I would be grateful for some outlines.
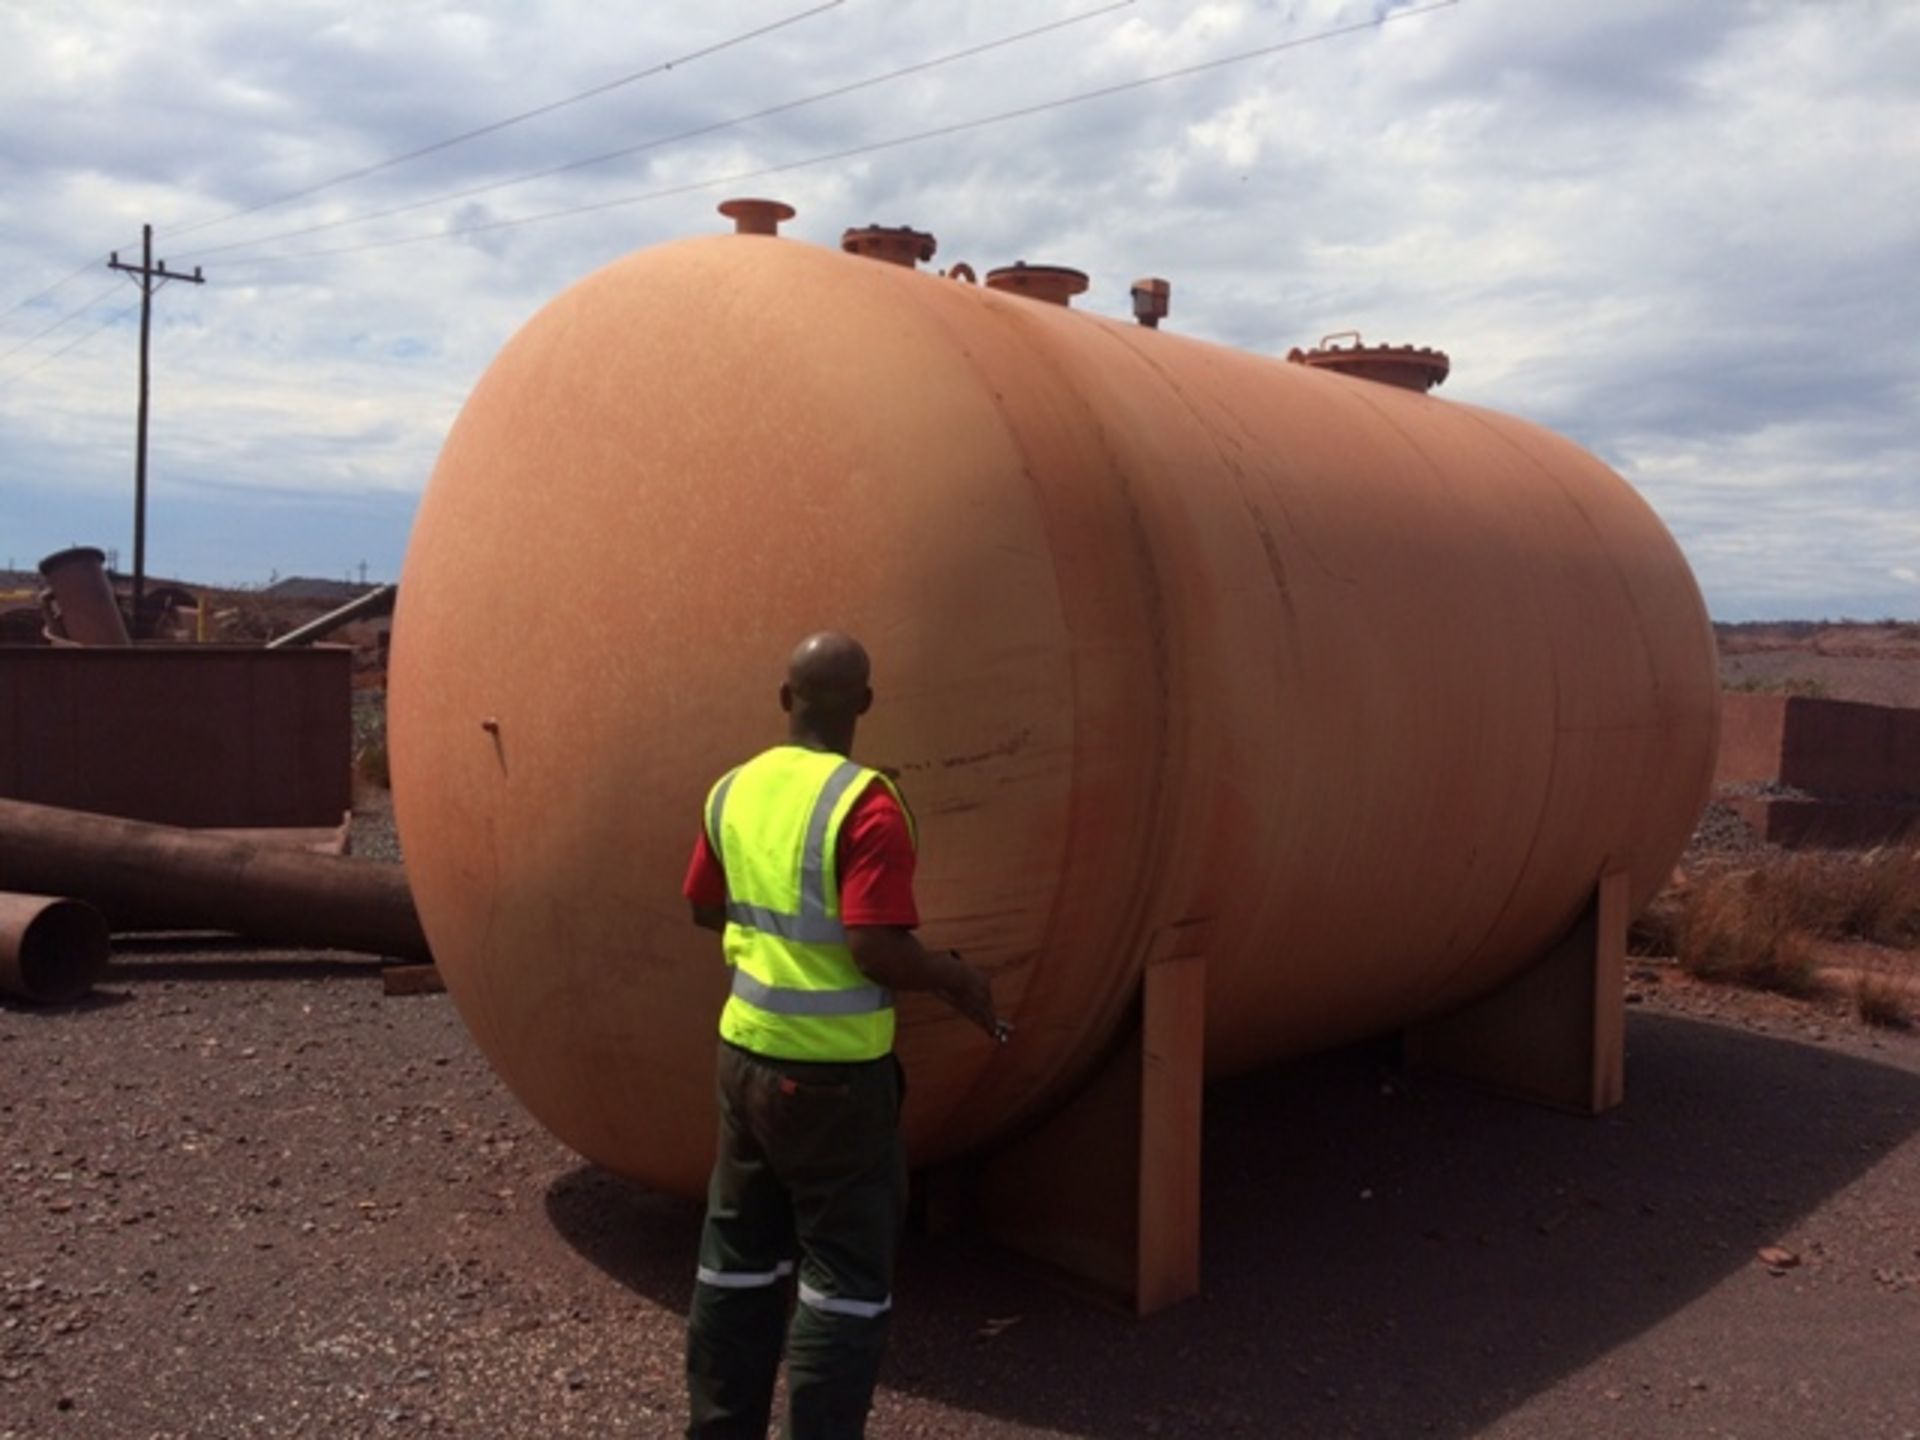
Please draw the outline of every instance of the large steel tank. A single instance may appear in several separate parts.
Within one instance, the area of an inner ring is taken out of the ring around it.
[[[793,641],[817,627],[849,629],[873,652],[877,698],[855,754],[897,770],[921,822],[923,935],[989,966],[1016,1037],[998,1049],[933,1000],[903,999],[899,1045],[912,1079],[904,1127],[919,1163],[961,1154],[1064,1102],[1121,1034],[1149,958],[1205,951],[1208,1073],[1235,1072],[1442,1013],[1523,970],[1575,922],[1602,871],[1628,870],[1636,908],[1668,875],[1710,786],[1718,701],[1710,626],[1687,564],[1652,510],[1609,468],[1565,439],[1504,415],[776,237],[696,238],[632,255],[581,281],[531,319],[479,382],[448,440],[415,524],[396,623],[390,701],[397,817],[421,917],[456,1004],[490,1062],[540,1121],[590,1159],[671,1192],[699,1193],[711,1157],[714,1024],[729,982],[714,937],[691,927],[679,887],[708,783],[784,732],[775,694]]]

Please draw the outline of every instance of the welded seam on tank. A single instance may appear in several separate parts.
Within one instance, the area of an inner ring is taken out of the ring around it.
[[[1221,437],[1221,431],[1169,369],[1147,351],[1152,342],[1136,333],[1102,326],[1099,332],[1145,368],[1189,415],[1214,450],[1258,536],[1284,613],[1285,661],[1278,645],[1270,652],[1270,668],[1279,694],[1287,694],[1288,662],[1296,678],[1304,677],[1307,667],[1293,595],[1270,523],[1248,489],[1246,470],[1238,457],[1230,453]],[[1323,574],[1342,583],[1355,584],[1353,577],[1337,574],[1319,558],[1289,515],[1275,485],[1268,488],[1290,538]],[[1221,405],[1226,418],[1238,420],[1229,406]],[[1227,957],[1217,953],[1209,957],[1212,963],[1224,962]],[[1233,967],[1222,963],[1220,974],[1231,973]]]
[[[1101,333],[1151,368],[1199,421],[1228,469],[1239,479],[1244,479],[1244,468],[1219,445],[1216,430],[1169,371],[1146,353],[1134,330],[1125,327],[1103,328]],[[1344,585],[1355,586],[1360,583],[1356,576],[1336,570],[1316,551],[1309,534],[1296,525],[1276,487],[1272,495],[1291,542],[1305,559],[1326,578]],[[1278,565],[1276,547],[1270,544],[1271,530],[1264,515],[1242,491],[1242,498],[1252,516],[1272,564]],[[1236,423],[1249,439],[1254,439],[1234,409],[1223,405],[1220,414]],[[1276,583],[1282,591],[1291,612],[1291,587],[1282,574],[1276,573]],[[1283,452],[1274,452],[1275,458],[1284,464],[1287,458]]]
[[[926,302],[935,293],[947,297],[944,291],[923,292],[911,287],[912,308],[971,373],[979,393],[999,419],[1002,436],[1018,462],[1051,556],[1051,532],[1047,526],[1045,506],[1039,501],[1031,456],[1020,432],[1008,415],[1003,395],[963,332],[949,322],[939,307]],[[1056,869],[1064,872],[1075,849],[1078,820],[1070,804]],[[990,1072],[983,1067],[976,1069],[972,1083],[956,1094],[947,1108],[949,1115],[962,1113],[970,1096],[989,1081]],[[1058,925],[1059,907],[1049,906],[1043,924],[1038,953],[1045,955],[1052,948]],[[1069,716],[1079,716],[1079,674],[1071,662],[1066,668]],[[1053,572],[1055,603],[1070,639],[1075,633],[1056,568]],[[1069,758],[1069,794],[1076,790],[1082,766],[1076,743]],[[1068,1067],[1057,1064],[1052,1071],[1035,1077],[1034,1093],[1041,1092]],[[1024,1005],[1013,1010],[1010,1017],[1017,1022],[1029,1011]],[[1031,974],[1021,1000],[1027,999],[1035,985]]]
[[[1550,481],[1591,534],[1635,620],[1634,632],[1640,657],[1657,715],[1661,702],[1660,678],[1647,637],[1647,618],[1642,611],[1633,587],[1619,566],[1612,547],[1586,507],[1557,471],[1475,411],[1460,407],[1462,416],[1491,436],[1537,474]],[[1646,503],[1620,478],[1620,482],[1641,504]]]
[[[1547,815],[1555,793],[1560,766],[1560,690],[1558,669],[1551,669],[1553,708],[1553,728],[1545,781],[1542,787],[1540,804],[1531,827],[1527,849],[1515,871],[1513,881],[1491,920],[1472,947],[1459,962],[1439,977],[1434,987],[1435,991],[1443,991],[1462,973],[1480,959],[1488,943],[1511,911],[1527,880],[1540,845]]]
[[[916,308],[967,367],[999,418],[1003,438],[1017,458],[1051,556],[1059,540],[1025,436],[993,374],[939,309],[916,297]],[[1051,1069],[1033,1078],[1032,1094],[1054,1093],[1058,1080],[1077,1078],[1082,1082],[1098,1072],[1115,1046],[1065,1049]],[[1056,373],[1045,348],[1031,341],[1031,321],[1016,308],[1031,301],[1013,300],[1002,313],[1015,340],[1010,347],[1039,363],[1040,374]],[[1084,773],[1080,743],[1081,704],[1079,664],[1068,663],[1067,679],[1075,742],[1070,763],[1070,793],[1077,793]],[[1129,1024],[1120,988],[1138,977],[1117,976],[1113,992],[1101,997],[1080,996],[1082,1013],[1110,1010],[1122,1017],[1114,1029],[1114,1044],[1123,1043]],[[1069,804],[1060,862],[1062,873],[1069,869],[1085,824],[1076,806]],[[1055,593],[1061,619],[1071,639],[1070,656],[1079,652],[1074,612],[1055,570]],[[1165,783],[1159,767],[1150,767],[1154,779],[1146,801],[1149,816],[1159,817],[1164,804]],[[1041,937],[1041,954],[1057,941],[1062,912],[1056,903],[1048,909]],[[970,1087],[955,1096],[949,1113],[962,1113],[970,1094],[992,1080],[989,1070],[981,1069]],[[1163,750],[1168,723],[1163,700],[1157,719]],[[1077,388],[1062,386],[1068,396],[1090,410]],[[1160,671],[1164,693],[1166,669],[1163,656]],[[1129,515],[1135,520],[1137,541],[1137,514],[1129,503]],[[1136,884],[1131,893],[1140,895],[1145,888]]]
[[[1135,478],[1122,463],[1095,406],[1077,384],[1063,382],[1066,393],[1081,406],[1124,506],[1128,537],[1140,579],[1158,701],[1153,713],[1153,746],[1160,764],[1147,766],[1152,782],[1145,795],[1147,835],[1118,933],[1139,935],[1136,971],[1121,970],[1121,980],[1144,986],[1145,969],[1161,927],[1153,924],[1154,878],[1164,873],[1168,849],[1166,820],[1170,797],[1180,793],[1179,778],[1170,772],[1185,757],[1174,755],[1175,697],[1172,683],[1173,657],[1167,596],[1151,535],[1135,489]],[[1090,1073],[1097,1073],[1119,1049],[1130,1043],[1130,1024],[1122,1023]],[[1109,334],[1104,326],[1095,327],[1098,334]]]
[[[1188,412],[1212,446],[1224,469],[1233,479],[1236,494],[1254,526],[1287,619],[1286,635],[1297,673],[1304,668],[1294,598],[1270,523],[1247,489],[1245,469],[1240,460],[1228,451],[1214,425],[1172,374],[1130,337],[1103,327],[1099,332],[1148,369]],[[1298,533],[1282,502],[1279,507],[1290,534],[1298,541]],[[1276,678],[1284,680],[1276,664]],[[1352,577],[1335,577],[1350,582]]]
[[[1463,414],[1538,474],[1550,480],[1595,539],[1597,549],[1606,557],[1607,567],[1633,615],[1637,654],[1647,679],[1647,692],[1652,698],[1652,712],[1644,722],[1568,727],[1560,719],[1556,703],[1556,735],[1622,730],[1656,731],[1665,712],[1659,672],[1648,636],[1647,617],[1641,608],[1638,596],[1615,558],[1615,553],[1586,507],[1556,470],[1474,410],[1462,410]],[[1611,476],[1640,505],[1652,510],[1622,477]],[[1601,860],[1604,867],[1618,865],[1619,857],[1610,853]],[[1638,778],[1642,786],[1650,779],[1648,768],[1643,763]],[[1659,524],[1657,513],[1652,519]]]
[[[1559,772],[1562,733],[1560,678],[1557,668],[1549,667],[1552,701],[1552,721],[1545,778],[1540,803],[1531,826],[1527,848],[1514,873],[1513,880],[1491,920],[1458,962],[1438,972],[1429,982],[1428,995],[1444,993],[1460,974],[1471,969],[1481,958],[1490,939],[1499,930],[1524,887],[1540,845],[1545,819],[1550,810]],[[1352,391],[1352,398],[1372,412],[1386,430],[1399,437],[1426,465],[1435,480],[1444,480],[1446,474],[1406,429],[1397,424],[1389,410],[1362,387],[1378,382],[1360,381]],[[1449,407],[1451,412],[1464,415],[1487,428],[1477,415],[1461,407]],[[1537,469],[1539,463],[1521,452]]]

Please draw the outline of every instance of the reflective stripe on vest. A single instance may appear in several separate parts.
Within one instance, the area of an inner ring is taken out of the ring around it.
[[[707,810],[707,831],[711,852],[724,871],[724,856],[721,849],[721,823],[727,794],[738,772],[737,768],[728,772],[716,785],[710,797]]]
[[[854,989],[816,990],[768,986],[736,968],[730,992],[761,1009],[777,1014],[822,1016],[866,1014],[890,1008],[893,1004],[891,992],[883,987],[867,986]]]
[[[729,921],[789,940],[813,944],[835,944],[844,942],[846,937],[844,928],[840,921],[832,917],[789,914],[750,904],[730,902],[725,907],[726,917]]]

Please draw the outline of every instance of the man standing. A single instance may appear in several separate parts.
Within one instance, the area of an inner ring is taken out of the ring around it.
[[[904,1216],[907,1176],[898,1128],[901,1075],[893,1053],[895,990],[932,990],[992,1035],[1001,1033],[986,978],[951,954],[930,954],[911,932],[919,921],[912,892],[917,840],[905,806],[890,779],[849,759],[857,721],[872,706],[869,657],[851,636],[826,631],[808,637],[794,650],[779,701],[788,718],[788,740],[729,772],[714,785],[684,887],[696,924],[720,932],[734,979],[719,1025],[719,1152],[711,1182],[688,1336],[689,1440],[764,1440],[784,1333],[789,1367],[789,1440],[836,1440],[863,1435],[887,1330],[894,1256]],[[788,1327],[786,1279],[797,1265],[798,1300]]]

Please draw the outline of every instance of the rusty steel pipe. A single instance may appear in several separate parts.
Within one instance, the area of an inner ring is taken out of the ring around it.
[[[99,906],[113,929],[217,929],[265,941],[426,961],[431,959],[402,867],[197,834],[190,830],[0,799],[0,884],[21,890],[71,895]]]
[[[362,617],[385,615],[393,609],[399,586],[389,583],[378,587],[336,609],[267,642],[264,648],[268,650],[297,647],[318,641],[342,626]]]
[[[111,950],[107,923],[98,909],[80,900],[0,891],[0,993],[39,1003],[60,1004],[83,998],[106,972]]]
[[[133,642],[104,567],[105,554],[94,547],[79,546],[51,554],[40,561],[38,567],[57,603],[65,638],[79,645],[126,646]]]

